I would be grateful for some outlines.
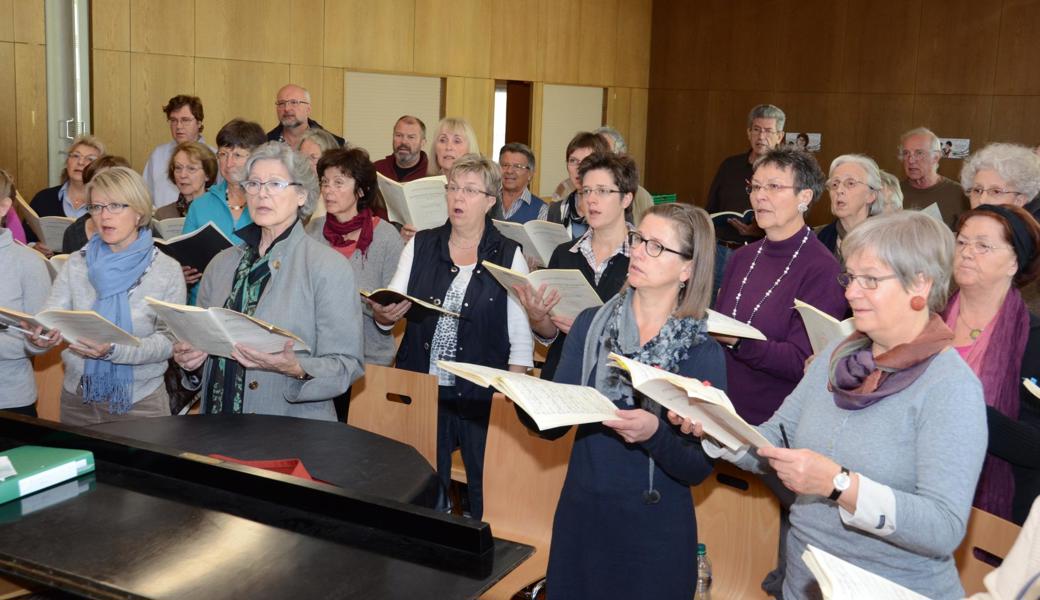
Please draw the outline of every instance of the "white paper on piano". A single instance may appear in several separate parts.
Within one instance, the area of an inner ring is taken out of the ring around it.
[[[503,393],[523,409],[535,422],[540,430],[557,427],[599,422],[618,418],[615,412],[618,408],[596,389],[584,386],[556,383],[531,376],[474,364],[438,360],[439,367],[455,375],[484,387],[492,387]]]
[[[765,341],[767,338],[760,330],[748,324],[718,312],[711,309],[707,309],[707,322],[708,332],[712,334]]]
[[[853,316],[840,322],[832,316],[801,300],[795,299],[794,309],[798,311],[804,323],[814,354],[818,354],[831,342],[846,338],[856,330]]]
[[[802,558],[819,583],[824,600],[929,600],[928,598],[887,579],[848,562],[809,544],[803,553]]]
[[[747,445],[758,448],[774,446],[766,438],[737,414],[730,400],[722,390],[706,385],[697,379],[680,376],[611,352],[609,357],[617,367],[628,371],[635,388],[668,410],[702,424],[705,433],[734,452]]]

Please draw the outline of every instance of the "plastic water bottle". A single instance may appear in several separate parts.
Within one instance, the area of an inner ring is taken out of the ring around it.
[[[697,571],[698,575],[697,580],[696,592],[694,596],[694,600],[711,600],[712,572],[711,562],[706,555],[706,544],[698,544],[697,559]]]

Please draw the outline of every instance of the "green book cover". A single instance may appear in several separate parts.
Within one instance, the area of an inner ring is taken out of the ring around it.
[[[22,446],[0,453],[0,459],[5,458],[9,460],[16,474],[11,474],[5,469],[6,465],[0,465],[0,503],[5,503],[74,478],[80,475],[94,471],[95,463],[93,455],[90,451],[36,446]]]

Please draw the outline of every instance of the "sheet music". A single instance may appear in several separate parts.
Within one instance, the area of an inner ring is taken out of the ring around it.
[[[63,247],[63,240],[66,229],[73,224],[75,220],[67,217],[50,216],[40,218],[39,222],[39,226],[43,235],[43,241],[47,247],[56,252],[60,252]]]
[[[929,600],[928,598],[887,579],[855,565],[813,546],[809,545],[802,555],[803,560],[819,581],[825,600],[853,600],[867,598],[874,600]]]
[[[767,338],[760,330],[748,324],[718,312],[711,309],[707,309],[707,322],[708,332],[717,335],[728,336],[765,341]]]
[[[794,307],[801,316],[813,350],[814,354],[818,354],[830,343],[836,340],[844,339],[855,331],[855,327],[853,318],[840,321],[805,302],[795,299]]]
[[[408,206],[412,220],[411,224],[420,230],[433,228],[443,225],[448,218],[446,201],[445,180],[439,179],[419,180],[407,183],[407,194]]]

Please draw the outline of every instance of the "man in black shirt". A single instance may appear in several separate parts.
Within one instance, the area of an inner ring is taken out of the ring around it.
[[[725,211],[733,211],[742,213],[751,207],[746,187],[752,176],[752,165],[755,160],[778,146],[784,138],[785,114],[780,108],[769,104],[762,104],[753,108],[747,117],[747,134],[751,150],[726,158],[721,164],[710,187],[706,208],[709,213]]]

